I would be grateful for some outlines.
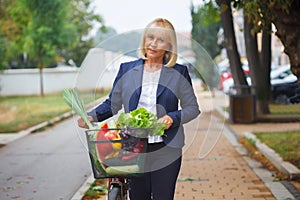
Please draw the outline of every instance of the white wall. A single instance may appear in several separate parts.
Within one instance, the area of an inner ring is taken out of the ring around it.
[[[57,92],[61,92],[63,89],[76,87],[80,89],[92,90],[103,87],[107,88],[111,86],[121,63],[135,59],[136,58],[121,55],[116,53],[105,51],[98,48],[94,48],[89,51],[80,68],[72,67],[67,67],[47,68],[43,69],[44,93],[47,94]],[[0,75],[0,96],[25,95],[40,95],[40,75],[38,69],[11,69],[9,70],[4,70]]]

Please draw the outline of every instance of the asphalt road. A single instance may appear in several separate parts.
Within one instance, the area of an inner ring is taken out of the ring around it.
[[[59,200],[70,199],[78,189],[91,174],[90,162],[87,150],[86,151],[84,132],[75,128],[73,117],[49,128],[44,131],[30,134],[5,146],[0,149],[0,200],[20,199],[25,200]]]

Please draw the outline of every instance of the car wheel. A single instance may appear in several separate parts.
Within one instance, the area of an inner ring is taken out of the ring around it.
[[[282,104],[289,104],[290,103],[289,100],[288,96],[285,94],[282,94],[278,95],[275,99],[275,103]]]

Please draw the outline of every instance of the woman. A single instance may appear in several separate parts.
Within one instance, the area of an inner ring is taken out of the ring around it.
[[[147,159],[146,164],[147,168],[143,176],[131,179],[129,192],[131,200],[148,200],[153,199],[170,200],[174,198],[175,187],[181,164],[182,148],[184,145],[184,133],[183,124],[188,122],[197,117],[200,113],[199,108],[187,67],[176,63],[177,57],[177,43],[176,34],[173,26],[167,19],[158,18],[148,24],[145,29],[142,38],[140,48],[138,51],[139,59],[137,60],[121,64],[119,71],[113,85],[109,98],[89,113],[91,120],[98,121],[102,121],[116,114],[123,107],[126,113],[142,106],[158,116],[159,122],[166,123],[166,128],[163,136],[150,136],[148,140]],[[78,119],[78,125],[81,127],[87,127],[82,119]]]

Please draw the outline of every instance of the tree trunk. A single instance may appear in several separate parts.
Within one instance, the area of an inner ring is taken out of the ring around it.
[[[44,93],[43,78],[43,68],[39,68],[40,80],[40,96],[44,97]]]
[[[248,85],[243,71],[239,53],[237,47],[235,34],[234,30],[233,21],[232,15],[231,2],[230,0],[217,0],[217,4],[219,5],[221,12],[221,21],[224,32],[224,34],[226,50],[229,61],[231,71],[234,82],[238,89],[241,86]],[[248,93],[244,90],[237,90],[238,94]]]
[[[267,60],[270,59],[270,46],[268,47],[270,40],[267,36],[268,33],[264,32],[262,40],[262,50],[261,54],[259,53],[257,39],[257,34],[251,33],[251,31],[253,28],[253,24],[245,14],[244,17],[244,32],[246,52],[248,61],[251,79],[252,87],[256,96],[256,112],[258,115],[265,114],[269,113],[268,104],[270,88],[270,78],[265,77],[269,77],[270,61]],[[267,39],[264,44],[263,39]],[[269,56],[265,58],[264,56]],[[269,64],[267,65],[264,64]]]
[[[261,44],[262,48],[260,54],[261,77],[264,84],[261,85],[261,97],[262,97],[258,103],[258,107],[262,112],[262,114],[269,114],[270,112],[269,107],[269,103],[271,95],[271,79],[270,81],[271,65],[272,56],[271,39],[272,35],[271,34],[271,23],[267,24],[266,25],[262,32],[262,37]]]
[[[276,34],[281,41],[284,46],[284,52],[289,56],[291,67],[291,71],[297,76],[298,80],[298,84],[300,85],[300,36],[299,38],[300,32],[300,11],[299,13],[300,7],[300,1],[293,1],[288,13],[281,8],[280,4],[275,5],[270,8],[272,15],[272,21],[277,29]]]
[[[40,96],[44,97],[44,88],[43,75],[43,71],[44,65],[41,59],[39,57],[38,61],[38,65],[40,78]]]

